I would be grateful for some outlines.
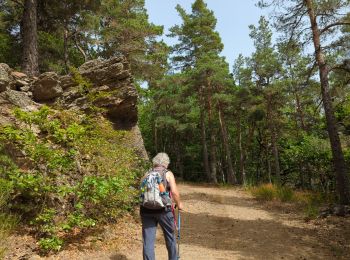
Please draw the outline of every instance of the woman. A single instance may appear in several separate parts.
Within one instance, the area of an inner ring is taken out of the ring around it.
[[[159,223],[163,231],[168,252],[168,260],[176,260],[177,258],[176,246],[175,227],[174,215],[170,206],[160,209],[149,209],[141,206],[140,211],[142,222],[143,250],[143,260],[155,260],[154,244],[155,242],[157,225]],[[170,162],[168,155],[165,153],[158,153],[153,159],[153,170],[159,172],[164,179],[163,183],[166,189],[171,195],[179,210],[182,210],[182,205],[173,173],[167,169]]]

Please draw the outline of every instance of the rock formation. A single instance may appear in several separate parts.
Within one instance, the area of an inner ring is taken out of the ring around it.
[[[138,97],[136,89],[132,82],[132,78],[129,64],[123,56],[117,56],[107,60],[99,59],[88,61],[81,66],[74,72],[68,75],[60,76],[53,72],[46,72],[37,77],[31,78],[20,72],[14,71],[6,64],[0,63],[0,126],[17,122],[11,112],[16,106],[26,111],[35,111],[43,104],[56,108],[71,110],[79,110],[89,114],[92,108],[99,108],[102,115],[109,119],[114,125],[115,129],[129,130],[134,136],[134,140],[130,140],[139,155],[144,158],[148,158],[145,150],[140,132],[137,125],[137,99]]]

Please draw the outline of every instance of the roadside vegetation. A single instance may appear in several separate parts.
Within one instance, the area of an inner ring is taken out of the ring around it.
[[[88,116],[71,112],[56,110],[43,106],[38,112],[26,112],[17,108],[14,113],[21,126],[4,126],[0,128],[1,153],[0,166],[1,204],[6,211],[16,212],[24,223],[28,223],[39,236],[39,246],[43,252],[57,251],[61,249],[64,244],[65,236],[74,230],[94,227],[99,223],[113,221],[126,212],[132,209],[137,197],[136,191],[133,187],[141,169],[141,161],[127,144],[130,139],[128,132],[114,130],[110,122],[101,117]],[[2,236],[6,236],[13,225],[12,215],[1,215]],[[26,156],[12,159],[6,154],[11,152]]]
[[[0,259],[2,259],[4,255],[6,248],[6,243],[7,239],[11,232],[16,226],[18,219],[15,215],[9,213],[8,202],[9,204],[9,198],[11,187],[11,183],[1,178],[0,179],[0,242],[1,240],[0,247]],[[0,168],[0,174],[1,172],[1,166]],[[1,154],[0,157],[2,156]]]
[[[319,216],[320,208],[326,206],[335,202],[334,194],[328,194],[312,191],[308,191],[294,190],[290,187],[271,184],[261,184],[257,186],[248,187],[249,192],[258,200],[263,201],[276,201],[284,203],[290,203],[296,206],[297,208],[302,210],[305,216],[305,219],[313,219]]]

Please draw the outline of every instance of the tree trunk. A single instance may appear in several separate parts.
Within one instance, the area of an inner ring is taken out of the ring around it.
[[[210,177],[211,175],[210,181],[213,183],[217,183],[217,168],[216,147],[216,141],[214,128],[212,122],[212,110],[211,89],[211,84],[209,78],[207,81],[207,90],[208,88],[207,99],[208,118],[208,122],[210,133],[210,150],[209,148],[210,154]]]
[[[279,154],[277,145],[276,134],[274,127],[272,125],[273,129],[271,133],[272,135],[271,139],[272,143],[272,147],[274,158],[275,172],[277,184],[281,182],[280,170],[279,159]]]
[[[200,114],[200,122],[201,132],[201,136],[203,159],[203,163],[204,169],[206,176],[207,180],[210,181],[211,175],[210,177],[210,172],[208,154],[208,150],[206,140],[206,133],[204,117],[204,113],[203,109],[201,109]]]
[[[158,144],[158,135],[157,126],[155,122],[154,125],[154,141],[155,147],[155,151],[157,154],[159,149],[158,148],[159,145]]]
[[[24,4],[24,8],[22,20],[21,25],[21,32],[23,49],[22,58],[22,68],[23,72],[30,76],[36,76],[39,74],[38,55],[38,45],[37,22],[37,0],[25,0]]]
[[[268,175],[269,183],[272,183],[271,176],[271,165],[270,161],[268,157],[268,151],[267,154],[267,161],[268,171]]]
[[[216,148],[216,140],[215,135],[213,129],[211,129],[210,134],[210,141],[211,139],[210,146],[210,181],[213,183],[217,183],[217,167]]]
[[[246,176],[245,165],[247,157],[247,150],[250,146],[254,133],[255,128],[255,124],[254,124],[249,128],[248,135],[248,136],[246,144],[243,146],[241,143],[242,149],[242,156],[240,164],[240,171],[242,175],[243,178],[242,179],[243,184],[245,185],[247,180],[246,181]]]
[[[241,183],[244,184],[246,183],[246,174],[244,168],[244,153],[242,143],[242,135],[241,118],[241,110],[238,111],[237,122],[237,126],[238,134],[237,134],[239,150],[240,157],[240,161],[239,165],[240,171]]]
[[[307,130],[307,128],[305,122],[304,115],[300,100],[299,93],[298,95],[297,90],[295,90],[296,107],[296,110],[298,117],[299,118],[302,130],[306,132]]]
[[[182,154],[180,150],[179,144],[180,142],[178,140],[179,137],[175,135],[175,138],[173,140],[174,145],[174,149],[176,156],[176,161],[175,163],[178,176],[182,179],[184,178],[183,173],[183,169]]]
[[[281,180],[280,175],[279,154],[277,144],[276,130],[272,117],[271,98],[270,94],[267,98],[267,113],[268,125],[271,137],[272,151],[274,158],[275,174],[277,183],[280,183]]]
[[[328,77],[329,69],[324,58],[323,52],[321,48],[320,39],[320,32],[317,24],[316,17],[314,12],[313,5],[311,0],[304,0],[308,10],[308,14],[310,19],[311,27],[313,35],[313,40],[315,51],[316,60],[319,68],[319,73],[321,86],[321,90],[328,132],[332,150],[334,169],[335,167],[337,190],[339,195],[340,203],[343,204],[350,204],[350,185],[348,173],[346,163],[343,154],[340,140],[337,129],[336,120],[333,109],[331,98],[329,91],[329,84]]]
[[[64,61],[66,73],[68,73],[69,69],[69,61],[68,46],[68,42],[69,32],[67,28],[65,28],[64,31]]]
[[[84,62],[87,62],[88,61],[88,57],[87,55],[81,46],[79,45],[78,40],[76,34],[74,37],[74,41],[75,45],[80,52],[83,56],[84,58]]]
[[[223,142],[224,149],[225,151],[226,159],[228,167],[227,179],[228,183],[233,184],[237,183],[237,180],[236,175],[233,168],[231,154],[228,137],[227,129],[224,118],[222,112],[221,106],[219,103],[218,108],[219,118],[220,126]]]

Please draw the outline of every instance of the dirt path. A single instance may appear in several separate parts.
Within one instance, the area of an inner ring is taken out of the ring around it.
[[[180,185],[180,189],[186,210],[182,214],[181,260],[199,260],[206,259],[210,260],[253,259],[348,259],[350,230],[350,220],[337,218],[306,223],[300,215],[293,214],[285,208],[277,210],[276,207],[269,208],[267,204],[262,204],[253,199],[245,192],[236,188],[221,188],[187,185]],[[142,247],[140,223],[131,218],[118,225],[119,229],[111,228],[109,232],[105,232],[101,239],[87,239],[84,245],[74,245],[69,249],[62,252],[58,255],[48,259],[126,259],[135,260],[142,259]],[[156,260],[167,260],[167,255],[161,230],[157,230]],[[42,259],[37,256],[33,256],[28,259]]]
[[[317,225],[305,223],[300,216],[268,210],[258,202],[250,197],[246,192],[238,189],[225,189],[183,185],[181,189],[186,211],[182,215],[183,228],[181,244],[181,259],[266,259],[332,259],[336,256],[334,250],[328,248],[320,238]],[[157,250],[157,259],[161,260],[166,259],[166,251],[164,245],[159,245],[163,241],[160,235]],[[130,256],[130,259],[139,259],[136,254]]]

